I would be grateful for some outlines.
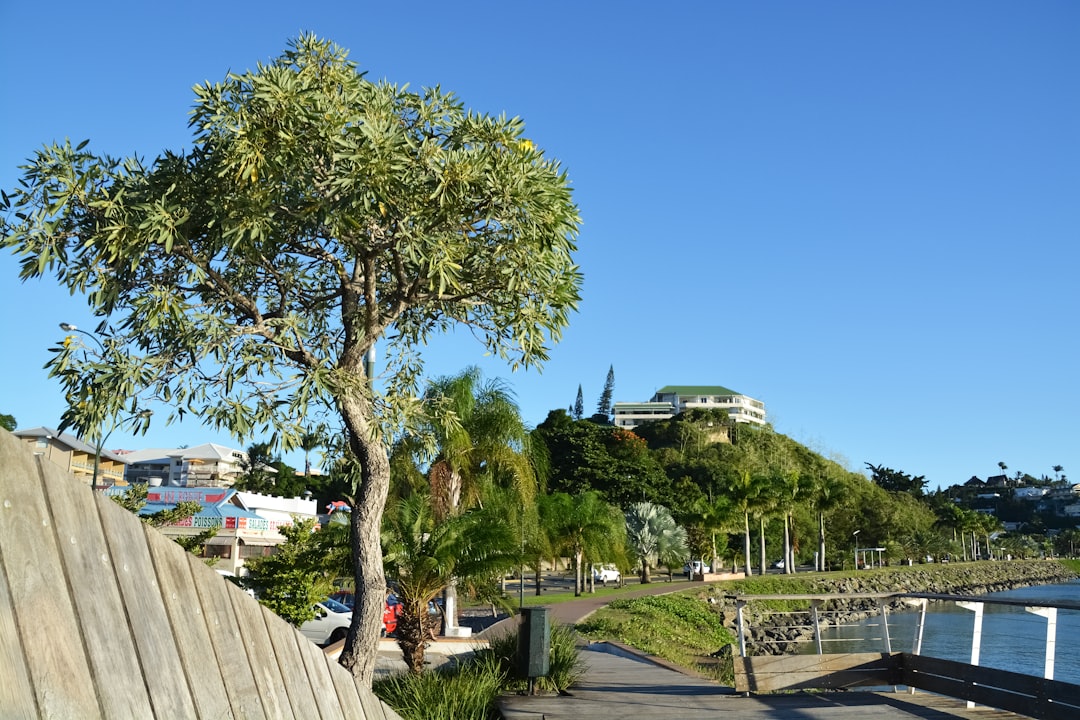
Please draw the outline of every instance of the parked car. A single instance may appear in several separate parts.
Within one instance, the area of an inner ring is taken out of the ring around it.
[[[695,560],[684,565],[683,572],[690,577],[700,574],[711,573],[711,567],[700,560]]]
[[[594,581],[598,581],[605,584],[609,581],[615,582],[619,582],[621,578],[621,573],[615,565],[611,564],[595,565],[592,572]]]
[[[772,567],[778,569],[784,569],[785,567],[785,561],[782,559],[773,563]]]
[[[402,612],[402,606],[394,594],[391,593],[387,595],[383,613],[383,623],[382,636],[384,637],[393,635],[396,631],[398,619]],[[330,596],[331,599],[347,607],[350,611],[353,609],[355,600],[353,592],[349,591],[340,591]]]
[[[320,646],[325,646],[346,638],[353,617],[350,608],[330,598],[315,604],[316,617],[302,624],[299,629],[301,633]]]

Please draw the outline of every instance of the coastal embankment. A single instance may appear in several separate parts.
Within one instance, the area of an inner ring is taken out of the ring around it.
[[[857,572],[757,577],[706,586],[699,591],[699,598],[718,606],[725,626],[735,630],[736,605],[732,597],[742,595],[852,595],[880,593],[917,593],[963,595],[980,595],[1031,586],[1065,582],[1077,578],[1077,573],[1062,563],[1052,560],[1012,560],[938,564],[877,568]],[[793,601],[760,601],[748,605],[745,611],[748,626],[749,640],[758,654],[783,654],[797,651],[798,645],[811,639],[810,618],[804,603]],[[874,599],[853,597],[849,602],[841,600],[822,622],[831,624],[849,624],[879,613],[877,603]],[[903,608],[902,600],[887,604],[890,609]]]

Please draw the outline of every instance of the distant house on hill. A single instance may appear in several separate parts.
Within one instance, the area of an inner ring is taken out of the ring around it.
[[[648,402],[616,402],[613,407],[614,425],[626,429],[631,429],[645,422],[668,419],[692,409],[726,410],[732,421],[764,425],[766,421],[765,404],[760,401],[722,386],[666,386],[658,390]]]
[[[1007,475],[1002,474],[1002,475],[989,476],[986,481],[986,487],[1008,487],[1011,483],[1011,482]]]
[[[193,447],[169,449],[155,448],[132,451],[122,456],[128,465],[127,482],[147,482],[151,485],[171,487],[190,487],[194,486],[217,487],[231,486],[244,471],[248,458],[244,451],[211,443],[207,443]]]
[[[964,483],[964,487],[977,488],[982,488],[987,484],[976,476],[972,476],[969,480]]]
[[[28,429],[16,430],[13,434],[21,441],[32,448],[33,454],[42,457],[59,466],[87,485],[91,485],[93,480],[95,457],[97,449],[93,446],[68,433],[61,433],[48,427],[37,427]],[[119,454],[102,449],[98,458],[98,487],[106,487],[121,482],[125,475],[125,458]]]

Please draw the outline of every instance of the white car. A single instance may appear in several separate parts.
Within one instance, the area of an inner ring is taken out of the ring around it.
[[[593,571],[593,580],[601,582],[605,584],[609,581],[619,582],[621,578],[621,573],[614,565],[610,564],[594,566]]]
[[[320,646],[329,645],[345,638],[348,632],[352,619],[352,613],[348,607],[332,599],[327,598],[315,605],[316,617],[302,624],[299,629],[301,633]]]
[[[710,566],[699,560],[694,560],[684,566],[683,571],[689,576],[693,576],[701,574],[710,573],[711,570]]]

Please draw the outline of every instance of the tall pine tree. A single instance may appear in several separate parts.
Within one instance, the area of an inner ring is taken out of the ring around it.
[[[579,383],[576,399],[573,407],[573,411],[572,415],[575,420],[582,420],[584,410],[583,399],[583,394],[581,385]]]
[[[612,413],[612,403],[614,384],[614,375],[613,366],[609,366],[609,368],[603,390],[598,403],[597,410],[597,414],[609,417]]]

